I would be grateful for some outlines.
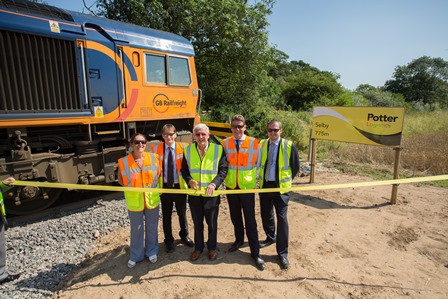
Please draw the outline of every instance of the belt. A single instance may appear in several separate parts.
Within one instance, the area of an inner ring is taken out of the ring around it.
[[[179,183],[174,184],[170,185],[166,184],[168,183],[163,183],[163,188],[172,189],[180,189],[180,187]]]

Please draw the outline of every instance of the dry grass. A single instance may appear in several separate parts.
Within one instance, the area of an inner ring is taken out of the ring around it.
[[[432,133],[415,135],[410,137],[403,137],[402,144],[402,149],[400,157],[400,171],[404,176],[409,177],[425,175],[437,175],[448,174],[448,132],[442,133]],[[392,172],[395,159],[395,150],[391,148],[372,146],[357,144],[341,144],[338,148],[329,153],[336,162],[366,163],[378,168],[387,167]]]

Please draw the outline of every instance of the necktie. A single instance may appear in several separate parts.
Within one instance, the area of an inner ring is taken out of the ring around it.
[[[236,147],[238,151],[239,149],[241,140],[235,140],[236,144]]]
[[[269,150],[267,162],[265,166],[266,168],[265,176],[265,180],[268,181],[269,179],[271,169],[271,165],[273,161],[273,159],[275,144],[272,142],[270,142],[269,146]]]
[[[174,166],[173,159],[172,148],[170,147],[168,147],[169,155],[168,153],[167,170],[167,183],[170,187],[174,185]]]

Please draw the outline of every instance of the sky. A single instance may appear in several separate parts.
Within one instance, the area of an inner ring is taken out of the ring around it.
[[[448,0],[276,0],[272,14],[267,18],[270,24],[268,28],[270,44],[288,55],[290,60],[303,61],[323,71],[329,71],[340,76],[339,83],[346,88],[352,90],[362,84],[369,84],[376,87],[383,86],[386,81],[392,79],[395,67],[407,65],[413,60],[423,56],[438,57],[448,61]],[[45,0],[46,3],[62,8],[87,13],[83,6],[83,0]],[[84,0],[90,6],[96,0]],[[91,8],[96,11],[96,5]]]

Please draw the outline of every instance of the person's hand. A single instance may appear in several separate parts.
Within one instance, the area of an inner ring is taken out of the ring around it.
[[[191,179],[188,183],[189,187],[195,190],[198,190],[198,183],[197,181],[192,179],[192,181]]]
[[[212,183],[208,185],[206,191],[206,195],[208,196],[212,196],[214,192],[215,188],[216,190],[216,185],[213,183]]]
[[[3,179],[3,183],[6,185],[9,185],[13,183],[15,180],[13,177],[10,177],[4,180]]]

